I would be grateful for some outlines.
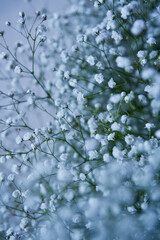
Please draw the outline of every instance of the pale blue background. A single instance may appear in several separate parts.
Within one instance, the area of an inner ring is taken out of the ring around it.
[[[17,34],[6,26],[5,27],[5,22],[8,21],[12,22],[12,25],[15,26],[17,25],[17,21],[19,18],[18,12],[23,11],[30,15],[33,14],[34,16],[34,12],[37,10],[39,10],[45,7],[46,8],[50,10],[51,12],[55,12],[64,11],[62,10],[66,7],[68,0],[31,0],[29,4],[27,0],[0,0],[0,30],[4,30],[5,32],[6,37],[8,41],[8,43],[12,45],[17,39]],[[2,51],[1,47],[0,50],[1,51]]]

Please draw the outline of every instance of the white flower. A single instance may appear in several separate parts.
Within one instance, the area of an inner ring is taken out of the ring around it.
[[[99,2],[97,1],[94,2],[94,7],[97,8],[99,7]]]
[[[106,29],[108,30],[116,28],[115,27],[115,23],[113,19],[113,15],[111,10],[108,10],[107,13],[107,25]]]
[[[147,100],[145,96],[143,94],[139,94],[141,95],[138,95],[138,100],[143,104],[147,104]]]
[[[107,104],[106,108],[107,108],[108,111],[111,111],[113,108],[113,104],[109,104],[111,103]]]
[[[128,5],[124,5],[126,6],[122,7],[121,12],[121,16],[123,19],[127,19],[127,18],[130,14],[130,9]]]
[[[0,54],[0,59],[7,59],[8,55],[6,53],[2,52]]]
[[[160,129],[155,132],[155,136],[159,139],[160,139]]]
[[[122,152],[118,147],[114,146],[113,149],[112,153],[114,158],[119,159],[117,160],[122,160],[123,158],[123,153]]]
[[[158,51],[154,50],[156,51],[152,51],[149,55],[149,58],[152,59],[156,57],[158,53]]]
[[[88,152],[89,158],[91,160],[92,160],[98,157],[98,152],[96,150],[92,150]]]
[[[11,226],[6,232],[6,236],[8,236],[12,234],[13,232],[13,228]]]
[[[139,52],[138,50],[137,56],[138,58],[142,58],[142,59],[146,57],[147,55],[147,51],[145,50],[140,50]]]
[[[20,196],[21,194],[19,190],[17,190],[19,189],[15,190],[12,194],[13,197],[16,198]]]
[[[78,43],[83,42],[85,42],[87,39],[86,35],[78,35],[77,37],[77,41]]]
[[[150,37],[149,39],[148,37],[147,43],[150,45],[156,44],[156,39],[152,37]]]
[[[25,228],[28,223],[28,219],[27,218],[23,218],[20,223],[20,228],[23,229]]]
[[[92,136],[94,134],[98,126],[97,127],[97,123],[95,119],[93,118],[95,117],[91,117],[88,121],[88,126],[90,130]]]
[[[77,95],[77,101],[79,105],[80,103],[80,105],[85,103],[85,99],[83,93],[82,92],[78,92]]]
[[[20,74],[22,72],[22,68],[20,66],[16,66],[14,70],[14,71],[16,74]]]
[[[46,203],[42,203],[40,207],[42,210],[46,210],[47,208],[47,204]]]
[[[109,161],[110,163],[110,155],[107,153],[106,152],[103,156],[103,161],[108,163]]]
[[[23,137],[24,142],[25,141],[30,140],[31,136],[32,138],[32,133],[28,132],[26,133],[25,134]]]
[[[16,143],[19,144],[22,142],[22,138],[18,135],[16,138]]]
[[[62,99],[58,98],[56,99],[55,100],[55,106],[60,106],[61,104],[61,100]]]
[[[113,79],[114,78],[111,78],[108,83],[108,85],[110,88],[114,88],[114,87],[116,84]]]
[[[13,181],[15,177],[15,175],[13,174],[9,174],[7,179],[10,181]]]
[[[145,24],[144,20],[140,19],[137,19],[134,23],[131,29],[131,32],[135,35],[137,36],[138,35],[145,29]]]
[[[142,77],[144,80],[148,80],[148,79],[153,77],[155,73],[155,70],[152,68],[147,67],[143,69],[142,72]]]
[[[125,124],[128,118],[128,116],[126,115],[122,115],[121,117],[121,121],[124,125]]]
[[[80,173],[80,178],[83,182],[86,178],[86,177],[84,173]]]
[[[71,180],[71,175],[70,171],[62,167],[58,170],[57,174],[57,178],[58,180],[64,182],[62,181],[67,182]]]
[[[27,100],[28,104],[30,105],[34,104],[32,103],[34,102],[32,97],[30,96]]]
[[[68,158],[68,153],[64,153],[62,154],[61,154],[60,158],[62,161],[66,161]]]
[[[96,139],[92,138],[90,138],[86,140],[85,143],[86,150],[88,151],[97,149],[99,145],[99,143]]]
[[[96,83],[97,81],[100,85],[104,80],[104,75],[103,77],[102,73],[98,74],[95,74],[94,79],[95,77]]]
[[[120,102],[121,98],[121,94],[115,94],[110,97],[110,102],[115,103],[113,104],[118,104],[116,103]]]
[[[123,38],[122,35],[116,32],[117,31],[112,31],[112,37],[115,41],[116,45],[117,43],[118,45]]]
[[[67,53],[64,51],[62,51],[61,55],[60,55],[63,62],[66,63],[67,63],[68,59],[69,58]]]
[[[147,123],[146,122],[145,127],[149,132],[151,129],[152,127],[153,129],[155,125],[152,123]]]
[[[87,58],[87,62],[92,66],[96,65],[95,64],[95,58],[92,56],[88,56]]]
[[[133,135],[127,134],[129,135],[125,136],[125,141],[128,145],[132,145],[130,144],[134,143],[134,139]]]
[[[64,73],[64,77],[65,79],[69,79],[70,78],[70,74],[69,71],[65,71]]]
[[[112,134],[109,134],[107,138],[109,142],[110,141],[113,141],[115,136],[115,133],[110,133]]]
[[[130,59],[127,57],[118,56],[116,59],[117,66],[121,68],[123,68],[127,71],[128,71],[131,65]]]
[[[133,100],[134,98],[134,94],[135,93],[131,92],[126,96],[125,97],[124,99],[125,101],[127,103]]]
[[[115,122],[111,125],[111,129],[114,131],[120,131],[121,127],[121,125],[119,123]]]
[[[58,113],[57,114],[57,118],[61,119],[62,118],[65,116],[65,112],[64,109],[60,109]]]

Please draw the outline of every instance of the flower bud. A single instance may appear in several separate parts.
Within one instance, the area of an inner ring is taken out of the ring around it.
[[[7,26],[11,26],[11,22],[7,21],[5,23]]]
[[[47,15],[45,14],[43,14],[42,17],[42,21],[45,21],[47,19]]]
[[[4,32],[5,31],[0,31],[0,36],[2,36],[3,38]]]
[[[36,16],[40,16],[40,11],[37,11],[35,12]]]
[[[22,11],[23,12],[19,12],[19,16],[23,18],[25,17],[25,13]]]

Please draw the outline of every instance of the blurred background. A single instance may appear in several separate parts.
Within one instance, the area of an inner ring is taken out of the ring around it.
[[[0,0],[0,31],[4,30],[5,32],[6,38],[10,46],[14,44],[14,42],[18,40],[17,38],[17,34],[13,30],[8,28],[5,24],[6,21],[10,21],[15,28],[17,24],[17,20],[19,19],[19,14],[17,14],[21,11],[25,11],[26,15],[34,15],[35,11],[37,10],[41,10],[42,8],[49,9],[50,12],[58,12],[63,11],[67,4],[68,0],[20,0]]]

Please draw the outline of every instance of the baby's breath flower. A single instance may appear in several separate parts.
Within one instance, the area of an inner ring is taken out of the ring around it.
[[[92,56],[88,56],[87,58],[87,62],[91,65],[89,66],[94,66],[95,64],[95,58]]]
[[[16,198],[20,196],[21,194],[19,190],[15,190],[12,194],[13,197]]]
[[[152,130],[150,129],[155,127],[153,123],[147,123],[146,122],[145,127],[148,131]]]
[[[14,71],[16,74],[20,74],[22,72],[22,68],[20,66],[16,66],[14,70]]]
[[[100,85],[104,80],[104,75],[103,77],[102,73],[98,74],[95,74],[94,79],[95,77],[96,83],[97,81]]]
[[[131,29],[132,34],[134,34],[136,36],[142,33],[142,32],[145,28],[145,24],[144,20],[140,19],[137,19],[134,23]]]
[[[110,141],[113,141],[115,136],[115,133],[110,133],[112,134],[109,134],[107,138],[109,142]]]
[[[114,78],[111,78],[108,83],[108,85],[110,88],[114,88],[114,87],[116,84],[114,80],[112,79]]]
[[[31,136],[32,138],[32,133],[30,132],[28,132],[24,134],[23,139],[25,141],[30,140]]]

